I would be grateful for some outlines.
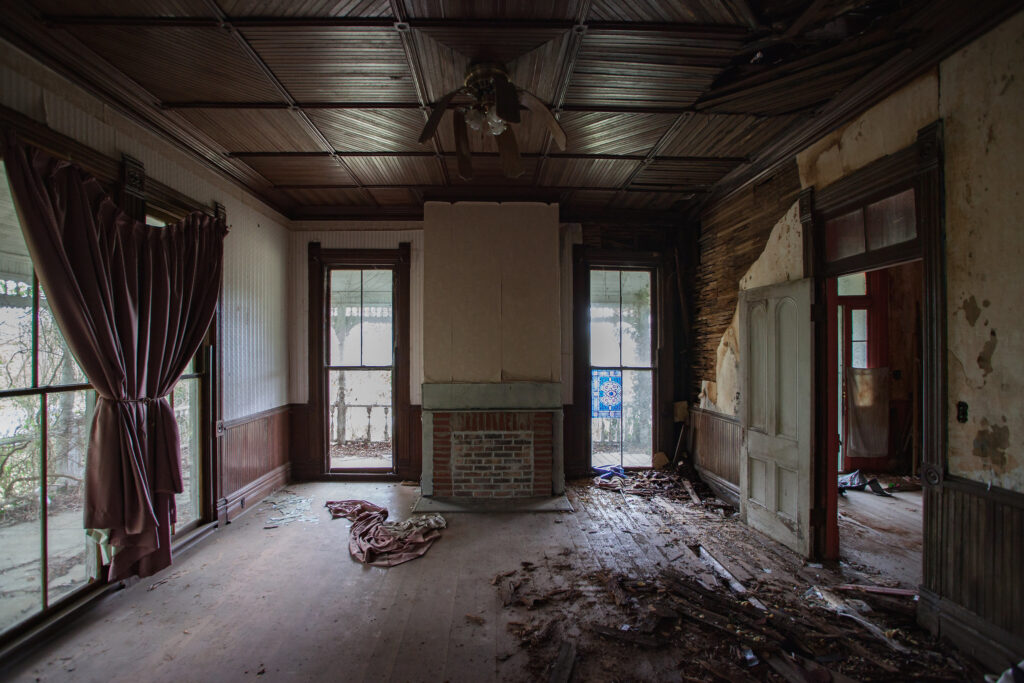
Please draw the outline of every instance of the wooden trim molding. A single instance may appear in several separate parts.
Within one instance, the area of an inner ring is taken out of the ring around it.
[[[290,404],[280,406],[262,411],[246,416],[229,420],[223,420],[221,423],[225,431],[230,430],[249,423],[268,418],[272,416],[284,413],[290,411]]]
[[[286,463],[275,468],[234,492],[218,502],[218,507],[222,509],[226,520],[230,522],[243,512],[254,506],[273,491],[285,485],[289,480],[290,465]]]
[[[396,344],[394,391],[393,468],[390,474],[404,478],[418,480],[421,472],[420,411],[410,406],[410,349],[411,243],[401,243],[397,249],[322,249],[320,242],[310,242],[307,248],[308,262],[308,329],[309,351],[308,360],[309,402],[301,411],[303,420],[294,422],[306,426],[306,434],[298,438],[306,443],[304,449],[295,451],[295,476],[300,479],[338,478],[331,471],[327,452],[325,410],[327,391],[323,369],[327,329],[324,317],[326,302],[326,274],[332,267],[351,266],[379,266],[393,269],[396,274],[394,297],[394,332]]]

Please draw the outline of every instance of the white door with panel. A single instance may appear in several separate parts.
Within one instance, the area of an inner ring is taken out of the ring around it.
[[[809,555],[811,544],[810,510],[812,505],[813,383],[813,327],[811,319],[812,280],[806,279],[740,292],[740,416],[742,431],[740,474],[741,516],[748,524],[805,556]]]

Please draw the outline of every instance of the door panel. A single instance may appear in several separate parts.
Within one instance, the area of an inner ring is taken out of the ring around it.
[[[805,280],[740,292],[740,360],[742,449],[740,473],[741,515],[748,524],[806,556],[810,549],[811,472],[813,415],[811,411],[812,383],[812,327],[810,314],[812,280]]]

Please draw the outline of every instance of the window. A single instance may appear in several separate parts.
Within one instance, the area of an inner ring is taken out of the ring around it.
[[[592,269],[590,273],[591,459],[591,465],[651,466],[654,444],[653,421],[654,374],[652,347],[652,271]]]
[[[82,523],[85,457],[96,396],[73,358],[51,314],[46,297],[36,280],[7,183],[5,169],[0,161],[3,180],[0,184],[0,549],[0,594],[0,631],[6,630],[87,584],[97,558],[90,555]]]
[[[52,315],[45,291],[38,283],[6,179],[6,169],[0,159],[0,596],[0,633],[4,633],[86,588],[99,573],[100,561],[95,546],[88,543],[83,523],[85,459],[97,396],[70,351]],[[193,360],[168,398],[177,418],[181,442],[181,462],[184,492],[176,496],[177,522],[173,531],[179,534],[196,526],[203,518],[202,374]],[[150,225],[167,225],[163,217],[147,216]]]
[[[330,270],[328,276],[329,324],[327,346],[327,384],[329,392],[328,441],[331,469],[393,469],[394,379],[394,319],[393,296],[395,271],[391,269],[351,269],[339,268]]]

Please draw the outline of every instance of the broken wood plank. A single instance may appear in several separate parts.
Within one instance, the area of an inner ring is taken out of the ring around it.
[[[682,478],[682,482],[688,493],[693,502],[697,505],[702,505],[702,501],[696,492],[691,482],[686,478]]]
[[[749,594],[746,588],[710,553],[702,546],[698,546],[698,555],[701,560],[715,571],[715,573],[722,577],[733,592],[743,595],[751,605],[762,611],[767,611],[765,605],[756,598]]]
[[[564,641],[561,645],[558,655],[552,667],[551,673],[549,677],[549,683],[566,683],[570,680],[575,663],[576,653],[576,647],[574,643],[570,641]]]
[[[594,625],[592,630],[602,636],[642,647],[656,648],[662,646],[662,640],[630,630],[625,630],[599,625]]]
[[[907,648],[886,634],[883,629],[848,606],[843,599],[826,589],[819,587],[814,588],[827,603],[830,609],[840,616],[853,620],[860,624],[871,633],[884,642],[895,651],[905,654],[909,652]]]
[[[858,591],[888,595],[911,597],[917,597],[918,591],[911,589],[891,588],[882,586],[855,584],[841,584],[832,587],[833,590],[850,591]]]

